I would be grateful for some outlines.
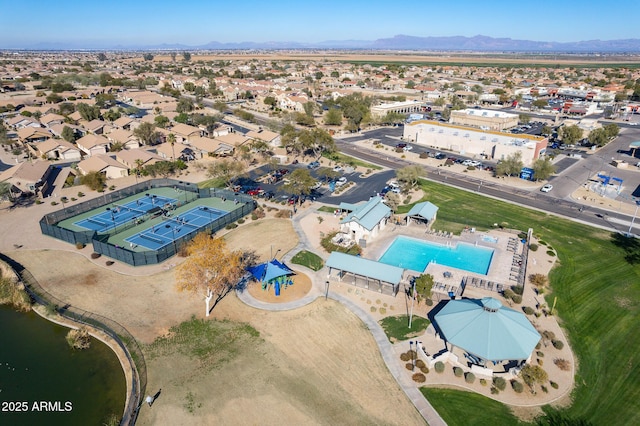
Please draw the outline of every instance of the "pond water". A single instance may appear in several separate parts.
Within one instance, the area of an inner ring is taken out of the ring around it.
[[[126,383],[123,370],[116,356],[111,349],[98,340],[92,338],[91,347],[85,350],[74,350],[67,344],[65,337],[69,329],[45,320],[33,312],[22,313],[0,304],[0,425],[102,425],[114,414],[119,421],[123,413],[126,395]]]

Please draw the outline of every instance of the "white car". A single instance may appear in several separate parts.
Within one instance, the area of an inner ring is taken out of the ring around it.
[[[338,179],[335,184],[337,188],[338,187],[345,185],[347,183],[347,179],[346,177],[342,177]]]
[[[340,166],[335,166],[333,169],[334,172],[342,172],[343,170],[344,169]]]
[[[545,184],[540,190],[542,192],[546,193],[550,192],[553,188],[553,185],[549,184]]]
[[[314,189],[319,189],[322,185],[322,183],[318,181],[318,182],[311,187],[311,189],[316,190]]]

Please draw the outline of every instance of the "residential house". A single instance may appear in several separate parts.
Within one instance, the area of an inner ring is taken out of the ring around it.
[[[154,146],[154,149],[159,156],[166,161],[172,161],[176,159],[180,159],[186,162],[195,160],[197,157],[193,147],[177,142],[172,145],[169,143],[163,143],[159,145]]]
[[[109,179],[116,179],[122,177],[129,176],[128,167],[121,163],[111,156],[102,154],[103,155],[98,155],[92,156],[78,163],[78,170],[85,175],[92,172],[98,172],[104,174]]]
[[[132,149],[130,150],[125,150],[115,153],[115,159],[126,166],[130,170],[143,166],[151,165],[164,160],[158,154],[142,149]]]
[[[58,139],[50,139],[48,140],[37,144],[34,149],[36,149],[38,156],[42,156],[48,159],[55,160],[60,160],[77,161],[81,160],[81,152],[76,146],[64,140]]]
[[[206,156],[226,156],[233,155],[234,150],[234,146],[223,142],[218,139],[213,139],[202,137],[192,138],[190,145],[197,155],[196,158],[202,158]]]
[[[45,115],[40,118],[40,123],[41,123],[48,128],[51,128],[53,125],[60,124],[64,123],[65,117],[61,115],[53,113],[50,113]]]
[[[176,140],[180,142],[188,141],[193,138],[202,136],[202,132],[199,128],[185,124],[181,123],[177,123],[170,129],[172,133],[176,136]]]
[[[231,133],[219,136],[215,138],[221,142],[230,146],[237,147],[242,145],[250,140],[247,136],[239,133]]]
[[[41,142],[45,141],[49,139],[53,136],[52,133],[45,129],[41,128],[28,127],[24,127],[17,130],[17,134],[20,141],[24,143],[30,143]]]
[[[122,144],[123,149],[135,149],[140,147],[140,144],[138,140],[131,131],[120,128],[118,128],[105,135],[106,138],[113,143]]]
[[[341,221],[341,232],[348,234],[350,239],[357,242],[362,239],[371,239],[376,237],[382,229],[384,229],[391,214],[391,210],[383,201],[382,197],[375,196],[368,201],[357,204],[341,203],[339,208],[344,211],[349,211]]]
[[[250,131],[246,134],[246,137],[256,140],[260,140],[266,142],[270,146],[275,148],[281,146],[281,135],[277,133],[262,129],[254,132],[254,130]]]
[[[133,130],[131,127],[134,122],[135,124],[135,120],[126,116],[122,116],[113,122],[113,126],[119,129],[132,130]]]
[[[0,182],[6,182],[12,185],[10,190],[14,196],[31,193],[46,192],[48,179],[53,169],[53,165],[45,161],[26,161],[18,164],[0,173]]]
[[[109,140],[103,136],[99,135],[91,134],[87,134],[87,135],[77,140],[76,143],[79,149],[84,153],[89,156],[98,155],[107,153],[111,144]]]
[[[8,127],[18,130],[18,129],[27,128],[25,127],[42,128],[41,123],[34,118],[20,115],[11,118],[6,121]]]
[[[80,124],[84,128],[91,133],[96,134],[104,134],[107,129],[111,127],[107,122],[97,119],[96,119],[89,122],[85,121],[81,121]]]

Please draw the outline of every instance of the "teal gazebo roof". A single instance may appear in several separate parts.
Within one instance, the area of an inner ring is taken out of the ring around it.
[[[526,360],[531,354],[541,337],[523,313],[514,310],[503,306],[499,300],[489,297],[480,299],[451,300],[435,315],[434,319],[444,338],[453,345],[460,348],[477,357],[487,361]]]

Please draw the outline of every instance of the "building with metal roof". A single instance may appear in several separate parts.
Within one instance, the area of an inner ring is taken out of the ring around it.
[[[378,234],[386,225],[387,221],[391,215],[391,210],[383,201],[382,197],[376,196],[365,202],[358,204],[341,203],[339,207],[341,210],[348,211],[347,215],[341,220],[341,232],[349,235],[352,240],[357,241],[364,239],[375,238]]]
[[[540,339],[540,335],[523,313],[514,310],[502,305],[500,301],[491,297],[479,299],[449,300],[444,307],[434,315],[434,324],[445,341],[451,345],[451,351],[456,347],[465,352],[465,357],[475,364],[484,365],[488,362],[499,363],[514,361],[521,363],[528,360]]]
[[[385,264],[372,260],[366,259],[361,257],[339,252],[332,252],[325,265],[329,268],[329,277],[335,276],[338,280],[352,284],[356,286],[383,293],[392,295],[396,295],[403,277],[404,269],[399,267]]]
[[[433,204],[427,201],[427,202],[416,203],[410,210],[407,214],[406,219],[407,226],[410,222],[412,220],[419,223],[426,223],[427,227],[431,227],[431,226],[436,219],[437,213],[439,208]]]

